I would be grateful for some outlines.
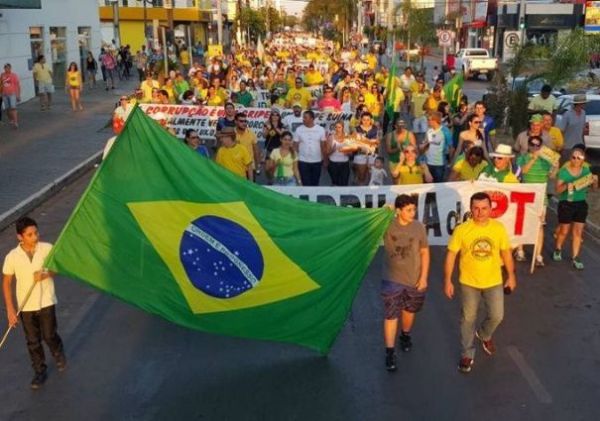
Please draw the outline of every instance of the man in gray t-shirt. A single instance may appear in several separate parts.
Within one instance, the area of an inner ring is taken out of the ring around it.
[[[403,194],[397,197],[395,203],[396,217],[389,227],[384,237],[385,256],[383,266],[383,275],[381,293],[384,304],[384,337],[386,349],[386,366],[389,371],[396,370],[395,346],[398,327],[398,320],[401,319],[401,326],[400,345],[402,350],[406,352],[412,348],[410,333],[416,313],[420,311],[424,302],[429,268],[430,256],[425,227],[419,222],[415,220],[417,202],[415,197]]]
[[[567,111],[563,116],[561,123],[564,139],[564,151],[570,151],[573,146],[580,143],[583,143],[583,136],[586,120],[586,113],[584,107],[586,100],[585,95],[575,95],[574,97],[572,110]]]

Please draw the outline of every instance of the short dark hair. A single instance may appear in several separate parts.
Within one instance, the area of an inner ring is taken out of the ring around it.
[[[311,110],[307,110],[303,112],[303,115],[307,115],[313,119],[314,121],[315,117],[315,113]]]
[[[478,192],[474,194],[473,194],[470,199],[470,206],[472,206],[474,201],[478,201],[487,200],[491,206],[491,198],[488,193],[484,192]]]
[[[551,93],[552,91],[552,87],[548,84],[546,84],[542,86],[541,91],[543,93]]]
[[[15,226],[17,235],[22,235],[23,233],[28,227],[33,226],[38,227],[37,223],[34,219],[27,217],[22,217],[17,220]]]
[[[579,150],[584,153],[586,152],[586,147],[584,143],[577,143],[579,144],[575,144],[571,149],[571,151],[575,150]]]
[[[161,89],[157,92],[159,93],[163,96],[166,97],[170,96],[169,95],[168,91],[164,89]]]
[[[197,132],[196,131],[195,129],[186,129],[184,133],[185,133],[185,139],[189,138],[189,137],[193,132]]]
[[[238,120],[240,118],[247,118],[247,117],[246,113],[242,112],[238,112],[237,114],[236,112],[235,119]]]
[[[469,156],[475,155],[481,157],[485,156],[484,155],[484,152],[482,147],[478,146],[474,146],[468,150],[466,154],[468,158]]]
[[[396,209],[401,209],[411,204],[416,206],[417,204],[417,198],[414,196],[409,195],[405,194],[401,194],[396,197],[394,205]]]

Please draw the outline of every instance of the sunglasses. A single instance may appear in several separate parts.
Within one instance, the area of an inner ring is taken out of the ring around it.
[[[472,121],[472,124],[481,124],[481,121]]]
[[[247,123],[247,120],[238,120],[239,123]]]
[[[495,160],[499,160],[508,159],[508,157],[494,157],[491,159]]]
[[[584,157],[580,155],[573,155],[572,154],[571,159],[580,160],[584,160]]]
[[[541,148],[541,144],[535,143],[529,143],[529,146],[533,148]]]

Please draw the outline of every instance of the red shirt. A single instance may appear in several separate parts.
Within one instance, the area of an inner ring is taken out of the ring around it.
[[[335,98],[323,98],[318,102],[318,106],[321,111],[328,109],[332,109],[332,110],[337,112],[341,111],[341,105],[339,101]]]
[[[18,77],[16,73],[9,73],[5,72],[0,75],[0,83],[2,86],[2,94],[8,96],[13,95],[20,96],[20,82]]]

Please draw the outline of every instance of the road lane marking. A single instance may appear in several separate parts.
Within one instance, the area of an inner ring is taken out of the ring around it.
[[[510,356],[519,369],[521,373],[540,402],[546,404],[552,404],[552,398],[539,379],[530,365],[526,361],[521,352],[514,346],[508,346],[507,351]]]

